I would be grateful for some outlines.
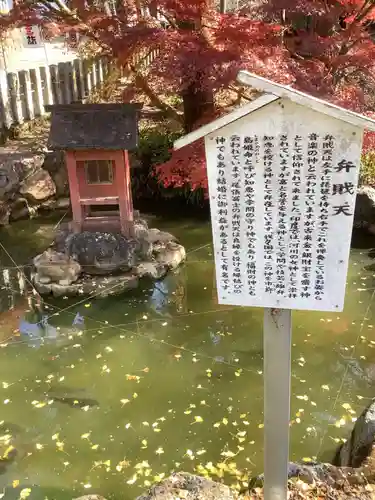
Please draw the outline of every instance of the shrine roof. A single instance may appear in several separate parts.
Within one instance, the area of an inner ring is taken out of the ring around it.
[[[51,127],[47,145],[48,149],[57,150],[99,149],[104,150],[131,150],[138,146],[138,115],[141,105],[135,104],[69,104],[63,105],[46,106],[46,110],[51,112]]]
[[[243,85],[250,86],[265,93],[253,101],[199,128],[177,140],[174,144],[174,148],[179,149],[226,126],[247,115],[282,98],[287,99],[299,105],[304,106],[320,113],[356,126],[361,130],[367,129],[375,132],[375,120],[325,101],[299,91],[289,86],[278,84],[272,81],[243,70],[238,72],[237,81]]]

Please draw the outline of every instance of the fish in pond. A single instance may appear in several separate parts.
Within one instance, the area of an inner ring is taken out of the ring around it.
[[[22,427],[17,424],[14,424],[10,422],[4,421],[0,421],[0,435],[9,434],[13,436],[19,434],[23,431]]]
[[[14,462],[16,457],[18,453],[16,449],[12,446],[10,444],[7,449],[3,450],[2,451],[0,447],[0,474],[3,474],[7,472],[7,468]]]
[[[56,402],[58,402],[64,404],[71,406],[69,407],[83,408],[87,406],[90,407],[95,407],[99,406],[99,402],[95,399],[89,398],[85,398],[75,397],[65,396],[61,395],[63,396],[51,396],[51,400],[52,399]]]

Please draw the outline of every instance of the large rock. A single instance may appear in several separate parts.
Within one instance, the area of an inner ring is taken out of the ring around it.
[[[65,153],[61,151],[53,151],[46,154],[44,160],[43,167],[51,176],[56,186],[56,192],[57,196],[69,196],[69,188],[67,171],[65,159]]]
[[[71,285],[73,283],[77,280],[81,272],[81,267],[78,262],[64,254],[49,249],[41,254],[34,258],[33,263],[36,270],[36,274],[35,281],[42,284],[56,283],[63,286]]]
[[[151,487],[148,492],[138,497],[137,500],[175,500],[179,499],[188,500],[233,500],[238,498],[237,492],[233,491],[227,486],[213,481],[209,479],[187,473],[182,472],[173,474],[162,482]]]
[[[49,151],[45,154],[43,162],[42,167],[46,170],[51,174],[63,169],[66,169],[65,155],[64,151]]]
[[[25,178],[21,185],[19,190],[22,195],[29,200],[34,203],[39,203],[44,201],[56,194],[56,187],[50,175],[47,171],[43,170],[38,170]]]
[[[25,198],[18,198],[11,204],[10,209],[10,219],[11,221],[15,221],[27,218],[35,211],[30,210],[29,204]]]
[[[88,274],[109,274],[124,271],[128,271],[133,268],[137,261],[136,252],[138,244],[136,240],[129,240],[121,234],[115,233],[90,232],[86,231],[81,233],[70,235],[66,241],[66,250],[68,255],[78,261],[83,267],[84,272]]]
[[[15,168],[14,162],[5,162],[0,167],[0,200],[6,200],[11,198],[14,193],[18,190],[20,180],[19,175]]]
[[[147,235],[145,235],[145,239],[151,243],[153,244],[156,243],[166,243],[172,241],[176,241],[176,238],[171,234],[167,232],[161,231],[159,229],[155,228],[151,228],[150,230],[149,228]]]
[[[37,291],[42,295],[52,294],[55,298],[67,296],[94,296],[97,298],[104,298],[121,294],[127,291],[136,289],[139,285],[139,277],[130,273],[126,274],[113,276],[93,276],[83,275],[75,282],[70,284],[48,283],[40,280],[38,274],[33,274],[32,279],[33,283]]]
[[[64,197],[69,196],[69,183],[68,178],[67,171],[64,167],[56,172],[51,174],[51,176],[56,187],[56,195],[59,197]]]
[[[140,277],[146,277],[151,279],[158,280],[162,278],[166,275],[168,270],[166,266],[160,263],[156,262],[149,262],[141,262],[135,269],[136,274]]]
[[[0,199],[0,227],[3,226],[7,226],[9,223],[10,213],[10,209],[9,204],[5,201],[1,201]]]
[[[156,257],[156,261],[160,264],[164,266],[168,269],[175,269],[186,259],[186,255],[185,248],[174,241],[170,241],[166,246],[157,253]]]
[[[354,221],[354,227],[364,229],[374,234],[375,234],[375,189],[369,186],[363,186],[358,189],[355,208]]]
[[[137,288],[141,279],[146,278],[153,280],[160,280],[171,270],[176,269],[185,259],[185,249],[177,243],[171,234],[148,228],[146,222],[136,216],[136,234],[137,238],[129,239],[118,233],[91,232],[73,233],[70,224],[62,223],[56,235],[52,249],[47,252],[47,258],[39,256],[34,262],[37,271],[32,276],[33,283],[38,292],[43,295],[52,294],[56,297],[64,296],[93,295],[100,297],[119,294]],[[83,273],[78,273],[70,280],[64,279],[60,274],[60,263],[64,265],[68,262],[78,264]],[[51,255],[56,262],[51,272]],[[54,204],[49,203],[41,205],[49,207]]]
[[[338,466],[352,467],[356,468],[361,466],[370,455],[375,439],[375,397],[356,421],[350,437],[346,442],[339,447],[334,458],[333,463]]]

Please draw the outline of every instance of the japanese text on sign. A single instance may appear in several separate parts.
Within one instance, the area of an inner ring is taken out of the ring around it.
[[[26,26],[21,30],[23,30],[24,46],[27,47],[32,47],[36,48],[41,47],[43,46],[43,42],[41,37],[40,30],[38,26],[34,26],[28,25],[30,26]]]
[[[302,309],[342,310],[350,234],[345,234],[346,241],[340,246],[340,227],[351,229],[354,207],[357,170],[350,151],[346,156],[338,137],[331,134],[312,131],[307,134],[217,135],[208,140],[209,181],[219,302],[226,304]],[[345,277],[339,294],[335,286],[341,275]]]

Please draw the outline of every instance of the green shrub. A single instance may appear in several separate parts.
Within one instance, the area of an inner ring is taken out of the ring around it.
[[[137,153],[138,158],[144,166],[151,167],[155,165],[163,163],[169,159],[171,155],[170,151],[173,147],[174,141],[180,137],[182,133],[174,132],[170,132],[163,130],[158,130],[154,128],[147,129],[140,130],[139,143]]]

